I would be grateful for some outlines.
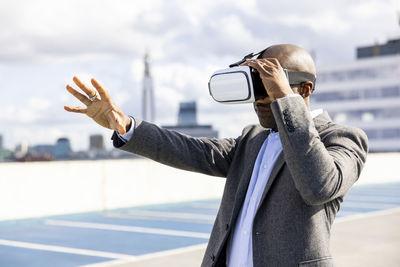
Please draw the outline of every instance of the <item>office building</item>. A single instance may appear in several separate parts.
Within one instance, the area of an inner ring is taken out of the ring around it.
[[[56,143],[54,150],[54,155],[57,160],[62,159],[66,159],[70,158],[71,153],[71,149],[70,142],[68,138],[59,138]]]
[[[55,155],[55,145],[43,144],[38,144],[40,145],[36,145],[30,148],[30,152],[34,155],[42,156],[46,155],[52,157],[56,156]]]
[[[4,161],[5,159],[5,149],[3,152],[3,137],[4,136],[0,135],[0,162]]]
[[[400,55],[400,39],[393,39],[388,41],[384,44],[377,44],[369,46],[359,47],[357,49],[357,58],[359,59],[389,55]]]
[[[200,137],[217,138],[218,136],[218,131],[214,130],[211,125],[199,125],[197,122],[197,113],[196,102],[183,102],[179,104],[178,124],[173,126],[163,126],[163,128],[176,131],[190,136],[196,137]]]
[[[363,60],[360,59],[350,63],[327,67],[323,68],[319,68],[317,75],[316,89],[311,98],[311,109],[322,108],[328,112],[333,120],[338,123],[355,126],[363,129],[366,133],[369,139],[369,148],[370,152],[383,152],[400,151],[400,55],[375,56],[362,56]]]
[[[193,102],[181,102],[179,105],[178,121],[178,125],[183,125],[181,126],[188,125],[197,125],[197,109],[196,104],[193,100]]]
[[[100,151],[104,150],[104,140],[102,135],[98,134],[94,135],[90,135],[89,140],[89,150],[91,151],[95,150]]]
[[[28,153],[29,151],[29,147],[27,143],[25,142],[24,142],[17,145],[16,146],[14,150],[14,157],[17,159],[21,159],[25,157]]]

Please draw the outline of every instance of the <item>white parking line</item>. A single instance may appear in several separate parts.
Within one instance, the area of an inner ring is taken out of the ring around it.
[[[89,256],[108,258],[116,259],[131,260],[135,259],[136,257],[131,255],[99,251],[83,249],[79,249],[75,248],[58,246],[33,243],[24,242],[8,240],[0,239],[0,245],[7,246],[17,247],[29,249],[48,251],[63,253],[75,254]]]
[[[380,196],[360,195],[352,195],[347,198],[346,198],[344,203],[348,202],[346,201],[362,202],[387,203],[400,204],[400,196]]]
[[[172,230],[156,228],[151,228],[131,226],[118,225],[110,224],[106,224],[86,222],[73,221],[53,220],[45,220],[45,224],[49,225],[69,227],[84,228],[96,229],[118,231],[133,232],[162,235],[177,236],[194,238],[209,239],[210,235],[206,233],[202,233],[185,231]]]
[[[194,204],[189,205],[194,208],[207,209],[218,210],[220,206],[220,203],[214,204],[197,203],[192,203]]]
[[[399,206],[399,204],[390,204],[380,203],[366,202],[348,201],[344,201],[342,205],[342,208],[349,208],[368,209],[378,209],[380,210],[394,208]]]
[[[194,251],[201,250],[205,250],[207,245],[207,243],[203,243],[203,244],[196,245],[180,248],[168,250],[152,253],[145,254],[137,256],[133,259],[123,259],[115,260],[99,263],[92,264],[81,266],[79,267],[107,267],[119,265],[126,263],[130,263],[147,260],[149,259],[153,259],[161,257],[176,255]],[[176,258],[179,259],[179,257]]]
[[[107,212],[105,216],[109,217],[120,218],[125,218],[132,219],[137,218],[150,220],[171,221],[198,223],[213,224],[215,219],[216,215],[212,215],[193,213],[168,212],[162,211],[156,211],[138,210],[134,210],[127,213],[113,213]]]

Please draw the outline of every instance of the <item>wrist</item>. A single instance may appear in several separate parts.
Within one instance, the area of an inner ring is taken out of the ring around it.
[[[279,92],[273,95],[273,97],[274,100],[281,98],[283,98],[287,96],[288,94],[283,92]]]
[[[130,117],[125,115],[124,116],[124,125],[126,132],[128,132],[132,126],[132,121]]]
[[[287,97],[287,95],[294,94],[293,90],[289,87],[290,88],[282,87],[284,88],[281,87],[277,88],[277,90],[274,90],[273,95],[274,100],[277,99]]]

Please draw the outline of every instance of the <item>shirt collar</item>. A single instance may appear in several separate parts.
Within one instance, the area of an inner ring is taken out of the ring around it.
[[[314,118],[323,113],[323,109],[315,109],[317,110],[310,111],[311,117]]]

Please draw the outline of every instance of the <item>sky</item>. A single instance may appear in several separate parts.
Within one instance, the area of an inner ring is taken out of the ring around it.
[[[172,125],[176,123],[179,101],[197,101],[198,123],[211,124],[220,132],[220,137],[237,137],[246,125],[258,123],[251,104],[225,105],[214,102],[209,95],[207,85],[209,78],[213,72],[241,59],[244,55],[261,50],[271,45],[281,43],[294,43],[313,53],[318,68],[355,60],[355,47],[385,42],[400,35],[399,18],[400,0],[350,0],[322,1],[300,0],[296,1],[218,0],[187,1],[179,0],[116,0],[112,1],[92,0],[37,0],[33,1],[13,0],[0,0],[0,133],[3,137],[3,146],[13,149],[17,144],[54,144],[59,137],[69,137],[73,150],[84,150],[88,148],[90,134],[103,134],[107,148],[111,148],[111,130],[101,128],[85,115],[68,113],[62,109],[64,105],[83,105],[65,90],[66,84],[72,84],[72,77],[76,75],[88,83],[93,76],[106,87],[114,101],[127,114],[140,118],[143,72],[143,56],[147,51],[150,55],[155,97],[156,117],[155,123],[159,125]]]

